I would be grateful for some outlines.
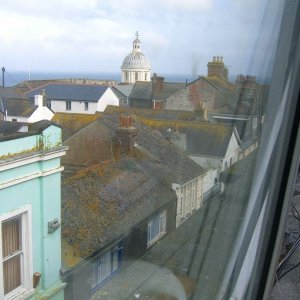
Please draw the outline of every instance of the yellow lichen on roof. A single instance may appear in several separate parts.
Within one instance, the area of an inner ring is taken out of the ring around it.
[[[104,172],[103,167],[101,164],[97,163],[95,164],[81,169],[75,172],[71,176],[64,180],[64,183],[68,184],[73,182],[79,179],[86,177],[87,175],[92,173],[97,175],[98,176],[103,176]]]
[[[103,115],[99,114],[86,114],[64,113],[56,113],[52,119],[52,121],[56,123],[62,127],[63,136],[63,140],[71,136],[80,130],[101,117]]]
[[[207,132],[215,135],[216,138],[219,138],[223,139],[224,137],[228,135],[228,133],[232,131],[232,127],[228,125],[220,124],[213,124],[206,122],[200,122],[169,120],[144,119],[141,118],[141,120],[145,125],[157,130],[167,129],[169,128],[173,130],[176,130],[181,131],[185,129],[190,129],[197,130],[197,129],[202,132]]]
[[[229,90],[234,90],[235,88],[235,86],[230,82],[226,80],[220,78],[216,76],[212,76],[214,77],[203,77],[206,79],[209,81],[210,81]]]
[[[82,114],[62,113],[56,113],[52,119],[53,122],[55,122],[63,127],[72,127],[76,128],[81,127],[90,123],[94,121],[100,117],[98,113],[97,115],[93,114]]]
[[[62,240],[62,256],[63,266],[66,268],[70,268],[76,265],[82,261],[83,260],[79,255],[77,251],[66,241],[63,238]]]

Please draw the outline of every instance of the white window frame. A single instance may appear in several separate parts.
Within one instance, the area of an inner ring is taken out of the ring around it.
[[[148,220],[147,233],[147,247],[149,247],[159,240],[162,236],[166,234],[167,230],[167,211],[168,210],[164,209],[159,212],[154,214],[151,219]],[[151,232],[152,233],[151,227],[153,222],[153,219],[157,218],[158,215],[159,217],[159,221],[158,219],[159,225],[159,231],[157,235],[150,240],[151,235],[152,236]]]
[[[32,256],[32,212],[31,205],[27,205],[4,214],[0,216],[0,257],[1,261],[0,266],[0,299],[14,299],[19,296],[24,296],[28,293],[32,292],[33,288],[32,277],[33,279]],[[22,282],[22,285],[4,296],[3,268],[2,240],[2,223],[10,219],[15,218],[21,216],[22,228],[22,245],[23,249],[21,278]]]
[[[84,104],[84,110],[87,111],[89,110],[89,102],[85,101]]]
[[[93,292],[94,291],[96,290],[119,271],[122,265],[122,263],[119,258],[119,250],[123,248],[121,247],[120,249],[120,244],[117,244],[117,245],[111,248],[99,256],[94,262],[92,266],[92,273],[93,271],[91,288]],[[123,252],[122,255],[123,257]]]
[[[191,205],[192,213],[193,211],[196,207],[196,182],[192,182],[192,186],[191,201]]]

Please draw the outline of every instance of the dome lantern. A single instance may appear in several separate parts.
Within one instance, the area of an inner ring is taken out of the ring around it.
[[[138,37],[139,37],[138,31],[136,31],[136,38],[133,42],[133,52],[141,52],[141,43]]]

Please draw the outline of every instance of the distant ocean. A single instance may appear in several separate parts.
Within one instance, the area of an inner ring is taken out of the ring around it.
[[[106,80],[114,80],[118,82],[120,81],[121,77],[120,73],[88,73],[80,72],[82,73],[70,72],[31,72],[31,73],[23,71],[12,71],[10,72],[6,70],[4,80],[5,78],[5,86],[13,86],[23,81],[27,80],[60,79],[83,79]],[[159,76],[163,76],[165,79],[165,81],[172,82],[186,82],[187,79],[188,83],[196,78],[194,77],[178,74],[159,74]],[[2,73],[1,75],[1,87],[2,85]]]

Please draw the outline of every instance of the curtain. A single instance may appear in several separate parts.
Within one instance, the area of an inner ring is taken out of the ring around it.
[[[3,256],[2,260],[3,262],[3,266],[4,294],[8,293],[15,289],[22,284],[21,279],[21,258],[22,252],[21,229],[21,218],[13,219],[2,223],[2,252]]]

